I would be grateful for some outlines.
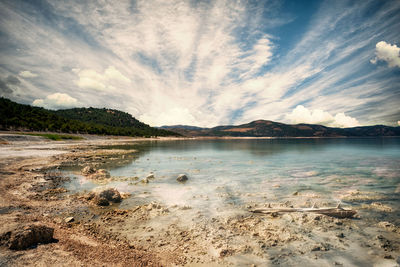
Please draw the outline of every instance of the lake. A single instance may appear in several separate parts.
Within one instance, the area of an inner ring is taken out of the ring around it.
[[[339,201],[351,205],[358,205],[360,201],[349,203],[344,196],[349,192],[357,191],[376,192],[391,205],[399,206],[400,161],[400,138],[329,138],[325,139],[234,139],[158,141],[140,142],[131,146],[118,146],[114,148],[135,149],[139,151],[129,163],[106,166],[113,177],[136,177],[140,182],[112,181],[107,185],[115,187],[120,191],[132,193],[135,197],[122,205],[129,205],[139,202],[142,196],[145,202],[152,200],[159,201],[167,205],[192,205],[213,212],[222,205],[238,206],[256,203],[276,202],[296,199],[296,195],[309,196],[310,202],[314,199],[323,199],[327,204],[334,205]],[[99,185],[82,177],[69,185],[70,190],[76,191],[93,189]],[[190,179],[184,184],[177,183],[176,179],[179,174],[186,174]],[[147,184],[139,183],[151,173],[156,177]]]

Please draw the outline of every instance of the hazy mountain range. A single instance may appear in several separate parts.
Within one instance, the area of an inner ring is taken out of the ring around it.
[[[400,127],[393,127],[381,125],[356,127],[350,128],[333,128],[320,125],[306,124],[300,124],[292,125],[265,120],[258,120],[246,124],[238,125],[219,126],[211,128],[202,128],[194,126],[177,125],[175,126],[164,126],[160,128],[175,132],[185,136],[217,136],[222,137],[226,136],[237,137],[342,137],[385,136],[400,136]]]

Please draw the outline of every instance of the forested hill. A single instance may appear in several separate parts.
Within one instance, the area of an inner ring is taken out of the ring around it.
[[[47,110],[43,108],[35,107],[16,103],[8,99],[0,98],[0,130],[44,131],[72,133],[108,135],[131,136],[175,136],[179,134],[166,130],[154,128],[140,122],[126,113],[114,110],[89,108],[90,109],[71,109],[74,110],[82,110],[80,114],[70,110],[64,113]],[[85,115],[86,111],[90,115]]]
[[[146,129],[151,126],[141,122],[133,117],[129,114],[118,110],[110,109],[103,108],[103,109],[94,108],[90,107],[91,108],[80,108],[66,109],[54,111],[57,115],[68,119],[79,120],[84,122],[100,124],[115,127],[132,127],[140,129]]]

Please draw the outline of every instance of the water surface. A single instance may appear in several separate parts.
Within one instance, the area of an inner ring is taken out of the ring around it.
[[[187,205],[194,206],[213,213],[223,206],[241,207],[250,203],[282,202],[295,199],[294,195],[309,196],[310,202],[323,200],[327,203],[334,204],[348,191],[357,190],[379,193],[388,204],[395,207],[399,206],[400,160],[400,138],[364,138],[356,139],[343,138],[339,139],[253,139],[156,141],[142,142],[132,146],[114,147],[140,150],[134,160],[122,166],[107,166],[113,177],[138,177],[139,182],[121,181],[113,181],[107,186],[113,186],[122,191],[132,193],[134,197],[123,202],[124,206],[152,200],[158,201],[167,205]],[[99,185],[81,178],[78,182],[68,185],[72,191],[95,188]],[[177,176],[182,173],[190,177],[188,182],[181,184],[176,181]],[[156,178],[148,184],[139,183],[152,172]],[[396,211],[391,219],[396,220],[399,215]],[[354,205],[361,203],[344,203]]]

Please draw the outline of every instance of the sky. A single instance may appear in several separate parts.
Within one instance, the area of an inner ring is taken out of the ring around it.
[[[338,127],[349,127],[380,124],[396,126],[400,124],[400,1],[372,0],[287,1],[283,0],[255,1],[214,0],[202,1],[187,0],[89,1],[0,0],[0,95],[20,103],[54,109],[81,107],[111,108],[121,110],[152,126],[185,124],[206,127],[246,123],[260,119],[289,123],[312,123]]]

